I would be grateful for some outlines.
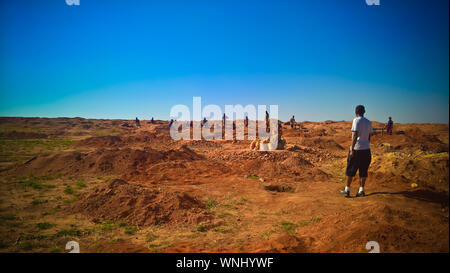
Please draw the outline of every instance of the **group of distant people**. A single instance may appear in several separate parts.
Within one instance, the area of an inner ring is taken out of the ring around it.
[[[393,129],[393,124],[392,117],[389,117],[386,126],[382,129],[384,130],[385,129],[388,135],[392,135]],[[265,115],[266,130],[270,130],[269,114],[266,110]],[[289,121],[290,126],[293,130],[296,126],[295,116],[293,115]],[[225,127],[225,123],[227,118],[229,118],[224,114],[223,113],[222,122],[222,127]],[[141,127],[140,121],[137,116],[135,120],[136,127]],[[247,127],[249,122],[248,116],[246,116],[244,120],[244,126]],[[208,120],[207,120],[205,116],[201,123],[203,127],[206,124]],[[173,123],[174,123],[174,119],[171,119],[169,123],[169,127],[172,127]],[[150,121],[151,125],[155,123],[153,116]],[[233,122],[233,126],[235,129],[235,125]]]
[[[135,122],[136,127],[141,127],[141,124],[139,119],[137,118],[139,117],[136,117]],[[151,124],[154,124],[155,122],[153,116],[150,121]]]
[[[222,126],[224,129],[226,121],[226,120],[228,117],[224,114],[222,118]],[[244,120],[244,126],[247,127],[249,122],[248,116],[246,116]],[[205,116],[201,123],[202,126],[204,126],[208,121]],[[172,118],[169,123],[169,128],[173,126],[174,121]],[[236,127],[235,123],[233,123],[233,129],[237,128]],[[192,120],[191,122],[191,127],[192,125]]]

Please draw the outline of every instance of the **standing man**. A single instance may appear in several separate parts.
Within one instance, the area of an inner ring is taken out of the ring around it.
[[[373,132],[372,126],[370,121],[364,117],[365,109],[363,105],[358,105],[355,110],[356,117],[353,121],[352,130],[352,142],[347,159],[347,166],[346,170],[347,182],[345,189],[340,192],[347,197],[350,197],[350,186],[354,176],[359,169],[360,187],[356,197],[360,197],[365,196],[364,187],[368,174],[368,169],[371,161],[370,142],[370,138]]]
[[[135,120],[136,127],[141,127],[140,122],[140,121],[137,116]]]
[[[226,122],[227,117],[225,113],[224,112],[222,119],[222,128],[225,128]]]
[[[294,114],[290,120],[290,123],[291,129],[294,128],[295,128],[295,119]]]
[[[389,135],[392,135],[393,123],[392,119],[390,116],[386,127],[387,131],[388,136]]]

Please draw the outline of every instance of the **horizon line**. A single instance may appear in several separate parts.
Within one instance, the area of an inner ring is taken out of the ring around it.
[[[58,117],[33,116],[0,116],[0,119],[9,118],[21,118],[36,119],[40,118],[45,119],[79,119],[102,120],[122,120],[133,121],[136,119],[132,118],[130,119],[124,118],[89,118],[77,116],[71,117],[66,117],[62,116]],[[297,123],[306,122],[320,123],[323,122],[350,122],[353,120],[317,120],[319,121],[308,120],[296,121]],[[449,123],[437,122],[404,122],[406,123],[400,122],[395,122],[395,124],[434,124],[449,125]],[[154,119],[154,121],[163,121],[170,122],[170,119]],[[387,122],[383,122],[375,120],[370,120],[372,122],[385,123]],[[149,121],[152,119],[138,119],[141,121]],[[279,119],[280,121],[285,122],[289,122],[289,120],[283,121]],[[256,120],[259,121],[265,121],[263,120]],[[193,120],[189,120],[187,121],[191,121]],[[222,120],[218,120],[216,121],[220,121]],[[207,120],[210,121],[212,120]]]

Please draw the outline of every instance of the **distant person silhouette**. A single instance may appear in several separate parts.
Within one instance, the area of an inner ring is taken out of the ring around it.
[[[141,127],[140,121],[139,121],[138,117],[136,117],[135,122],[135,123],[137,127]]]
[[[222,127],[225,128],[225,125],[227,117],[224,112],[222,120]]]
[[[391,117],[390,116],[386,127],[387,131],[388,136],[389,135],[392,135],[393,126],[393,122]]]
[[[294,114],[290,120],[290,124],[291,128],[294,128],[295,126],[295,119]]]

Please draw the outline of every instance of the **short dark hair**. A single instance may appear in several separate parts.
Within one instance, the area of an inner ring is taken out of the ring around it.
[[[358,105],[357,107],[356,105],[355,112],[356,114],[360,115],[364,115],[365,111],[365,107],[362,105]]]

